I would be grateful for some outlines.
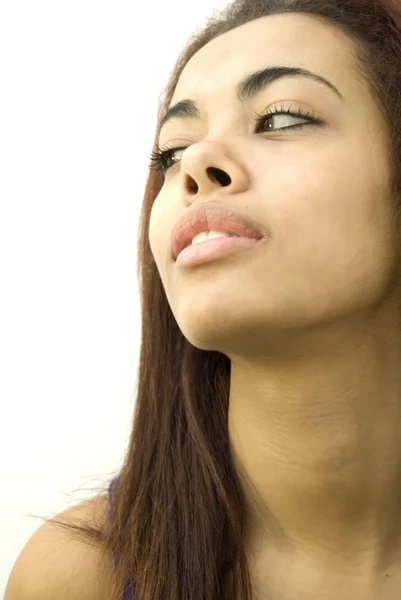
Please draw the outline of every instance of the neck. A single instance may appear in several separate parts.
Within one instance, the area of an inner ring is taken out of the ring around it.
[[[388,569],[397,556],[400,564],[401,526],[401,345],[399,337],[363,327],[355,327],[350,335],[349,326],[345,335],[325,333],[325,339],[302,341],[302,351],[297,352],[295,341],[291,349],[293,356],[285,360],[232,358],[228,424],[232,456],[245,493],[250,547],[272,549],[291,560],[310,561],[321,569],[351,569],[373,576]],[[393,315],[392,332],[396,331]]]

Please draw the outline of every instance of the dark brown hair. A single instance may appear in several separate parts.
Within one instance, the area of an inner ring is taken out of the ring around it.
[[[245,535],[244,495],[230,453],[228,431],[228,413],[230,361],[223,353],[198,349],[189,343],[180,330],[171,311],[151,250],[148,237],[151,208],[163,185],[164,175],[150,168],[144,197],[139,231],[138,276],[140,283],[142,325],[137,394],[132,432],[120,475],[114,516],[110,525],[98,529],[85,525],[64,524],[82,537],[98,544],[104,560],[111,560],[112,548],[118,548],[119,561],[110,600],[119,600],[128,581],[134,582],[137,600],[252,600],[251,583],[244,543]],[[397,199],[401,188],[401,0],[235,0],[224,9],[214,13],[201,30],[195,32],[179,57],[160,101],[153,151],[158,141],[161,120],[168,108],[182,70],[194,54],[217,36],[258,18],[276,13],[297,12],[323,17],[341,29],[356,42],[355,72],[361,75],[388,124],[389,142],[394,176],[391,185]]]

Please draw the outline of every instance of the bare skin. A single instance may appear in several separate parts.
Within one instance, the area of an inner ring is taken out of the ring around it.
[[[355,72],[355,44],[347,35],[324,19],[292,13],[261,18],[218,37],[198,52],[184,68],[170,105],[189,97],[197,102],[202,118],[174,119],[162,127],[159,142],[164,147],[185,146],[189,149],[175,153],[177,161],[166,173],[165,181],[152,209],[149,240],[171,309],[183,334],[197,348],[222,352],[231,360],[229,433],[233,459],[243,485],[248,521],[248,552],[257,600],[394,600],[401,597],[401,386],[400,233],[391,217],[388,127],[363,80]],[[269,244],[213,262],[186,269],[177,267],[170,254],[170,232],[177,219],[190,205],[215,200],[256,220],[271,232]],[[242,104],[235,95],[237,83],[243,76],[269,65],[297,65],[330,79],[342,94],[343,101],[326,86],[306,78],[287,78],[276,82]],[[279,115],[270,119],[270,129],[255,133],[254,112],[263,113],[267,108],[311,110],[324,124],[286,131],[286,127],[307,121]],[[227,172],[232,183],[225,187],[206,172],[211,165]]]

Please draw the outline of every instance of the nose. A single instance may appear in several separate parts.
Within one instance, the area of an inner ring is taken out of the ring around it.
[[[230,157],[226,149],[222,144],[208,141],[193,145],[186,149],[181,160],[181,180],[180,184],[183,197],[191,197],[194,195],[203,195],[214,191],[218,188],[226,188],[227,193],[231,194],[244,192],[249,187],[250,179],[246,170],[238,161]]]

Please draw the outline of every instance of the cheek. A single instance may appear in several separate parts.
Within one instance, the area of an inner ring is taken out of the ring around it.
[[[154,202],[150,215],[148,237],[151,250],[160,278],[165,289],[168,284],[168,275],[171,269],[171,232],[176,220],[178,217],[178,208],[176,213],[173,206],[172,200],[167,198],[168,197],[161,192]],[[165,210],[168,205],[170,210]]]
[[[383,197],[383,185],[384,179],[377,171],[377,165],[366,150],[354,142],[342,139],[341,143],[331,143],[330,147],[305,145],[301,154],[299,147],[284,154],[276,155],[265,174],[263,185],[263,195],[266,199],[267,220],[277,234],[298,242],[308,241],[308,245],[325,245],[325,240],[333,238],[339,241],[350,241],[349,236],[353,233],[368,233],[377,228],[377,221],[382,221],[387,209],[384,200],[380,201],[378,193]]]
[[[263,184],[263,194],[265,198],[266,221],[272,229],[277,252],[283,265],[290,269],[292,265],[310,281],[352,277],[356,274],[363,278],[385,276],[388,257],[392,255],[391,240],[391,226],[389,222],[389,201],[384,191],[386,174],[385,169],[380,173],[366,149],[349,146],[344,152],[344,143],[339,147],[319,152],[315,151],[284,161],[282,156],[278,164],[271,165]]]
[[[159,202],[160,194],[154,202],[150,216],[148,237],[153,256],[159,270],[166,250],[165,248],[166,230],[166,219],[161,208],[161,203]],[[162,226],[164,221],[164,227]]]

